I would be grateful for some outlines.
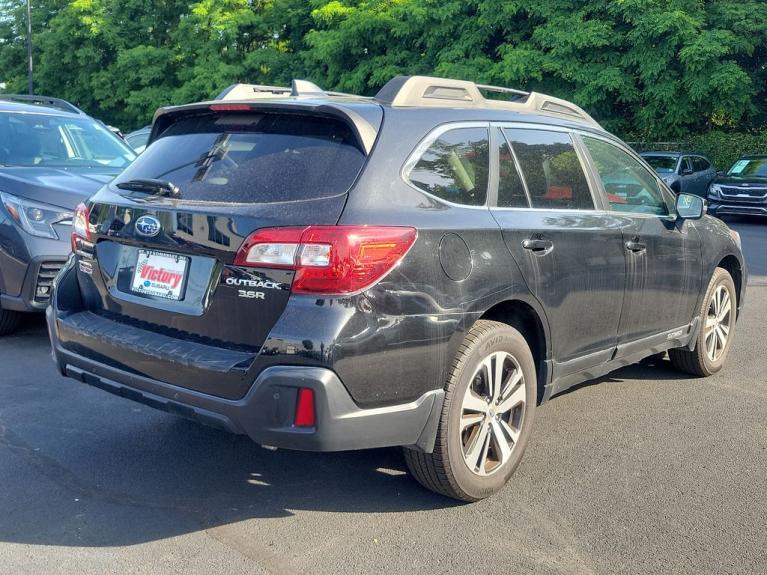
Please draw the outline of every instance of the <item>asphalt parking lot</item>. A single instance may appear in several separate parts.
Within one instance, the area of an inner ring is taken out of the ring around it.
[[[685,377],[670,369],[668,363],[635,365],[560,395],[538,410],[534,433],[525,457],[511,484],[500,495],[473,505],[458,504],[423,490],[405,474],[398,449],[320,455],[263,449],[244,439],[190,423],[58,376],[50,359],[47,336],[41,318],[28,321],[20,333],[0,343],[0,573],[192,573],[418,573],[767,573],[767,222],[734,220],[730,224],[741,232],[751,275],[748,299],[726,370],[706,381]]]

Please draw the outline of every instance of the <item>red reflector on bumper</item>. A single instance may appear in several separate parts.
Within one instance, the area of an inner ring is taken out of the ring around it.
[[[314,391],[309,388],[299,388],[294,421],[294,427],[314,427],[316,422],[315,419],[314,396]]]

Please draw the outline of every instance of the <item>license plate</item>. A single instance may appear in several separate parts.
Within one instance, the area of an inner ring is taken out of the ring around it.
[[[179,300],[183,298],[189,259],[188,257],[150,250],[139,249],[137,262],[132,281],[131,290],[136,293],[164,298],[172,300]]]

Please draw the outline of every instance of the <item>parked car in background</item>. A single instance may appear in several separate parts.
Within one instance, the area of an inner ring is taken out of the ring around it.
[[[69,255],[72,217],[75,207],[110,180],[135,158],[134,152],[102,123],[89,117],[73,106],[63,101],[44,97],[25,98],[0,96],[0,336],[9,333],[17,326],[22,312],[43,311],[48,304],[53,280]]]
[[[124,138],[137,154],[142,153],[146,147],[151,133],[151,126],[146,126],[126,135]]]
[[[735,162],[726,173],[721,175],[714,180],[708,189],[709,212],[714,215],[737,214],[767,216],[767,155],[749,155],[742,157]]]
[[[519,463],[531,432],[537,403],[576,384],[666,350],[676,368],[704,377],[720,370],[726,361],[748,280],[738,235],[720,220],[704,215],[704,199],[685,193],[674,196],[637,155],[574,104],[551,96],[446,79],[415,76],[394,78],[373,98],[327,93],[309,82],[295,81],[292,88],[241,85],[230,88],[217,100],[161,109],[156,114],[148,150],[75,212],[72,257],[59,275],[47,317],[55,361],[63,374],[121,396],[247,436],[268,447],[323,451],[402,446],[410,472],[427,488],[457,499],[475,501],[502,489]],[[487,100],[488,92],[513,100]]]
[[[716,169],[708,159],[701,155],[692,153],[648,151],[640,154],[645,161],[649,164],[675,193],[688,193],[705,197],[710,183],[717,175]]]

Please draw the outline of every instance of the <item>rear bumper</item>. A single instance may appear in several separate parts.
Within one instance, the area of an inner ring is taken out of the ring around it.
[[[114,394],[212,426],[248,436],[257,443],[282,448],[312,451],[337,451],[405,445],[429,452],[433,449],[444,392],[440,390],[429,391],[413,402],[370,409],[360,408],[353,400],[343,384],[334,372],[325,368],[301,366],[273,366],[262,371],[245,396],[237,400],[226,399],[168,384],[101,363],[63,348],[59,341],[57,323],[53,307],[47,311],[54,360],[63,374]],[[292,425],[297,398],[298,388],[314,389],[316,426],[312,428],[297,428]]]

